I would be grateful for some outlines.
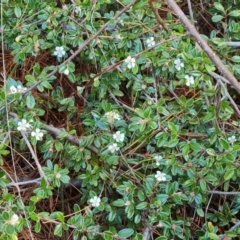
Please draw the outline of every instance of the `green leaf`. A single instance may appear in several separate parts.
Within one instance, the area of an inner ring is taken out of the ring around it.
[[[122,230],[118,232],[118,236],[121,238],[126,238],[131,236],[134,232],[135,231],[131,228],[125,228],[127,229],[122,229]]]
[[[157,196],[156,196],[159,201],[160,199],[161,204],[164,205],[166,203],[169,196],[166,194],[157,194]]]
[[[41,231],[41,226],[40,222],[38,222],[35,224],[34,231],[38,233]]]
[[[55,147],[57,151],[59,151],[63,150],[63,144],[61,142],[57,141],[56,143],[55,141]]]
[[[20,18],[22,13],[21,10],[21,9],[17,4],[14,9],[15,16],[18,18]]]
[[[133,74],[137,74],[138,72],[138,65],[135,65],[133,69],[132,67],[132,70]]]
[[[51,89],[52,89],[52,85],[47,81],[42,81],[41,84],[44,88]]]
[[[174,135],[175,134],[178,132],[178,127],[172,122],[168,122],[168,127]]]
[[[229,146],[228,142],[224,139],[220,139],[220,145],[226,150],[230,149],[229,148]]]
[[[5,231],[8,235],[12,235],[15,233],[15,229],[14,226],[13,226],[9,224],[9,225],[6,226]]]
[[[113,206],[121,207],[125,205],[125,201],[121,199],[119,199],[113,202],[112,203]]]
[[[105,231],[104,234],[104,240],[113,240],[113,233],[110,231]]]
[[[200,217],[204,217],[204,210],[203,212],[202,208],[197,208],[197,213]]]
[[[239,63],[240,61],[240,56],[234,56],[231,58],[233,62],[235,62]]]
[[[221,15],[216,15],[212,17],[212,21],[214,22],[218,22],[222,20],[223,18],[223,16]]]
[[[35,104],[35,99],[32,95],[28,95],[26,99],[26,101],[27,107],[31,109],[34,108]]]
[[[148,202],[143,202],[141,203],[136,206],[136,209],[140,210],[144,209],[148,206]]]
[[[59,224],[55,226],[54,231],[54,235],[61,237],[62,235],[62,224]]]
[[[229,168],[231,169],[228,169],[224,175],[224,179],[225,181],[229,180],[233,177],[235,172],[234,168]]]
[[[200,179],[200,182],[199,180],[201,190],[204,192],[206,191],[206,181],[204,179]]]
[[[240,15],[240,10],[235,10],[231,11],[228,15],[234,17],[239,17]]]
[[[221,3],[217,2],[215,2],[214,5],[214,7],[218,10],[222,12],[224,12],[224,8]]]
[[[210,238],[210,239],[214,240],[218,240],[219,238],[217,234],[213,233],[208,233],[208,234]]]

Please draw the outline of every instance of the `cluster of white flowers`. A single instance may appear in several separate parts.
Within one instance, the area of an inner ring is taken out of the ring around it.
[[[232,144],[236,141],[236,137],[234,135],[229,137],[228,136],[228,140],[230,144]]]
[[[23,87],[20,85],[16,86],[18,87],[12,86],[10,88],[10,92],[11,94],[20,93],[25,93],[23,92],[27,91],[27,88]]]
[[[163,159],[162,156],[158,155],[156,156],[154,156],[154,158],[156,161],[156,165],[159,166],[160,165],[160,161]]]
[[[66,52],[65,51],[63,46],[59,46],[61,47],[56,47],[54,53],[53,54],[58,57],[60,58],[64,56]]]
[[[13,215],[9,221],[9,223],[13,226],[17,225],[19,221],[19,218],[17,214],[13,214]]]
[[[95,196],[89,200],[92,206],[95,207],[99,207],[101,200],[98,196]]]
[[[19,121],[18,124],[17,130],[20,131],[24,131],[31,130],[34,128],[25,120],[27,119],[23,119]],[[31,136],[36,138],[37,141],[42,140],[43,135],[44,135],[39,128],[34,129],[36,130],[31,131]]]
[[[185,75],[186,83],[187,86],[189,86],[193,84],[194,84],[194,80],[193,76]]]
[[[179,59],[177,59],[174,61],[175,67],[178,71],[182,70],[180,69],[184,67],[184,63],[180,61],[182,60]]]
[[[166,176],[165,178],[166,174],[159,171],[157,171],[157,175],[156,173],[155,177],[157,180],[157,181],[161,182],[162,181],[166,181]]]
[[[114,120],[120,120],[120,115],[118,113],[111,111],[106,113],[105,112],[105,116],[106,116],[109,123],[112,124],[114,123]]]
[[[151,47],[155,45],[155,42],[154,37],[150,37],[150,38],[146,40],[146,43],[148,47]]]
[[[136,59],[131,57],[132,56],[128,56],[125,60],[126,65],[127,63],[127,68],[130,69],[134,68],[136,65]]]

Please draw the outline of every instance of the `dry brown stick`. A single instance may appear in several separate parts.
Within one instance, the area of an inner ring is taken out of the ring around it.
[[[240,93],[240,84],[234,76],[226,67],[220,59],[213,51],[209,46],[206,41],[202,38],[198,32],[185,15],[179,7],[174,0],[167,0],[167,2],[169,6],[175,13],[188,30],[191,36],[194,37],[197,42],[215,65],[221,74],[222,75],[226,77],[227,79],[236,90]]]
[[[155,6],[154,8],[153,0],[149,0],[149,3],[150,7],[152,10],[154,14],[156,19],[160,26],[162,26],[165,31],[168,31],[168,29],[165,24],[161,17],[160,16],[157,9],[156,8]]]

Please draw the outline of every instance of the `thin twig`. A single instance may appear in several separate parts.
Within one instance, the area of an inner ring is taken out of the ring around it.
[[[45,175],[39,162],[38,158],[35,153],[24,131],[20,131],[31,153],[32,157],[34,160],[38,169],[39,173],[41,177],[45,178],[46,182],[47,180],[47,179]]]
[[[5,185],[8,187],[12,187],[24,185],[33,184],[39,184],[41,180],[41,178],[35,178],[37,179],[33,179],[25,181],[17,182],[12,182]]]
[[[239,116],[240,116],[240,111],[237,105],[232,98],[227,89],[225,85],[223,84],[222,79],[218,74],[212,74],[211,72],[211,74],[217,81],[221,86],[222,90],[223,88],[224,94],[227,97],[231,103],[233,107],[236,111]]]
[[[108,91],[109,93],[116,103],[117,104],[122,107],[127,109],[128,110],[135,112],[135,110],[127,105],[119,101],[109,89]]]
[[[168,29],[165,24],[161,17],[160,16],[157,9],[156,8],[155,6],[154,8],[153,0],[149,0],[149,3],[150,7],[152,10],[159,25],[162,26],[165,31],[168,31]]]
[[[176,3],[174,0],[167,0],[167,3],[179,18],[188,30],[191,36],[194,37],[197,42],[215,65],[222,75],[224,75],[235,89],[240,93],[240,84],[234,76],[227,68],[220,59],[215,53],[209,46],[206,41],[202,38],[196,29],[190,22],[186,16]]]
[[[194,23],[194,21],[192,7],[191,0],[187,0],[188,4],[188,8],[190,17],[192,22],[193,25]]]
[[[208,194],[225,195],[227,196],[230,195],[240,195],[240,192],[229,192],[215,191],[207,191]]]

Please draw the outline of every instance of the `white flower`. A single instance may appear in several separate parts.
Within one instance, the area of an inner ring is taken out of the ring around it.
[[[159,166],[160,164],[160,160],[162,160],[162,156],[158,155],[159,156],[154,156],[154,158],[156,161],[156,165]]]
[[[64,56],[66,52],[65,51],[63,47],[61,45],[60,47],[56,47],[54,53],[55,56],[60,57]]]
[[[179,60],[181,59],[177,59],[174,61],[175,67],[178,71],[182,70],[180,69],[184,67],[184,63]]]
[[[69,75],[69,70],[70,69],[66,68],[63,73],[66,75]]]
[[[10,220],[9,223],[13,226],[14,226],[18,223],[19,219],[18,215],[14,214],[13,215]]]
[[[25,131],[32,126],[24,119],[21,120],[23,121],[19,121],[18,124],[17,130],[20,131]]]
[[[236,140],[236,138],[233,134],[233,136],[229,137],[228,138],[229,143],[233,144]]]
[[[159,171],[157,171],[157,175],[156,173],[155,178],[158,180],[156,181],[162,182],[160,181],[165,181],[166,179],[165,174],[166,176],[166,174]]]
[[[17,88],[15,86],[11,86],[10,89],[11,94],[13,94],[17,93]]]
[[[146,40],[146,43],[148,47],[151,47],[155,45],[155,42],[153,37],[150,37],[150,38]]]
[[[125,63],[127,63],[127,68],[129,68],[130,69],[135,67],[136,63],[136,62],[135,58],[133,58],[130,56],[129,56],[125,59]]]
[[[194,80],[193,76],[185,75],[186,83],[187,86],[191,86],[189,85],[194,84]]]
[[[114,134],[113,135],[114,140],[116,140],[116,142],[123,142],[124,140],[125,134],[120,132],[121,131],[118,131]]]
[[[112,153],[114,153],[114,152],[119,150],[119,148],[116,143],[114,143],[108,146],[108,151]]]
[[[74,11],[76,12],[74,13],[81,14],[81,10],[82,11],[80,6],[76,6]]]
[[[120,118],[119,114],[112,111],[105,113],[105,117],[106,116],[109,123],[112,124],[113,124],[114,120],[120,120]]]
[[[31,132],[31,136],[36,138],[36,140],[42,140],[43,134],[39,128],[35,129],[37,130]]]
[[[99,197],[95,196],[94,197],[90,199],[90,202],[93,207],[99,207],[101,200]]]
[[[26,89],[28,88],[23,87],[20,85],[17,86],[17,90],[19,93],[23,93],[28,90]]]

